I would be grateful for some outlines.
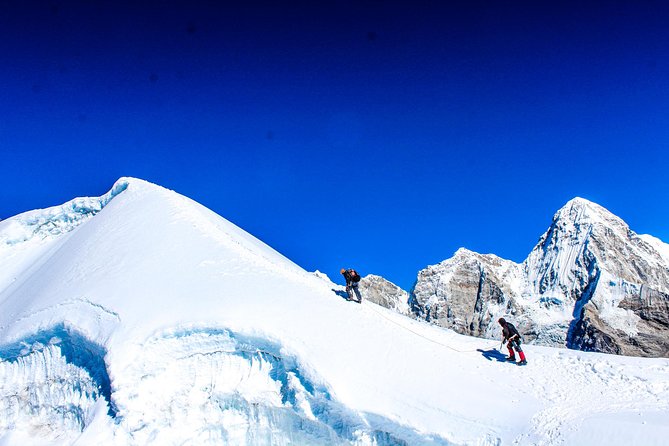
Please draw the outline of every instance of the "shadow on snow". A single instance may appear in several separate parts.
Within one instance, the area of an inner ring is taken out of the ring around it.
[[[482,350],[484,349],[477,349],[477,351],[481,353],[483,357],[490,361],[495,360],[499,362],[506,362],[506,355],[498,350],[496,349]]]

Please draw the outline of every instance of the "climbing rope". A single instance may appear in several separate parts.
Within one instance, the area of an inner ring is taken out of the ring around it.
[[[470,353],[479,351],[479,349],[467,350],[463,350],[457,349],[444,343],[438,341],[425,336],[418,332],[413,330],[410,328],[391,319],[379,311],[374,308],[375,305],[366,305],[366,307],[370,309],[388,321],[416,335],[426,340],[441,346],[452,350],[461,353]]]

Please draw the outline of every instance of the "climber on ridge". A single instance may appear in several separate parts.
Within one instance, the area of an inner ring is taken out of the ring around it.
[[[353,269],[346,269],[342,268],[340,272],[346,280],[346,291],[348,295],[348,300],[355,300],[361,304],[362,298],[358,288],[359,283],[361,279],[360,275]],[[353,298],[353,292],[357,296],[357,300]]]
[[[498,321],[502,328],[503,339],[502,342],[507,342],[507,347],[509,351],[509,357],[506,358],[507,361],[515,362],[514,348],[518,352],[520,359],[519,365],[523,365],[527,364],[525,355],[520,345],[522,341],[521,337],[515,326],[511,323],[507,322],[504,318],[499,318]]]

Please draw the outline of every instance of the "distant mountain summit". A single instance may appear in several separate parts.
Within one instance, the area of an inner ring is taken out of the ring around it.
[[[500,316],[512,316],[527,340],[541,345],[566,346],[576,349],[638,356],[669,357],[669,278],[668,245],[653,237],[636,235],[625,222],[601,206],[582,198],[574,198],[557,211],[550,226],[524,262],[520,264],[489,254],[484,255],[461,249],[450,259],[420,271],[409,300],[413,315],[440,326],[451,328],[460,333],[484,337],[497,337],[499,333],[496,321]]]

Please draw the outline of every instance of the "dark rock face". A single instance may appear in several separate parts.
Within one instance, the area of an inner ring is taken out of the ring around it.
[[[523,263],[519,264],[488,254],[482,255],[460,248],[451,259],[420,271],[409,300],[411,311],[416,317],[463,334],[492,338],[500,336],[496,320],[501,316],[508,318],[516,325],[527,342],[585,350],[637,356],[669,357],[669,246],[651,237],[637,235],[620,219],[599,205],[577,198],[569,202],[556,213],[549,228]]]
[[[568,347],[585,351],[590,351],[614,354],[623,354],[621,347],[616,340],[614,330],[608,330],[605,323],[599,317],[596,311],[590,306],[586,306],[579,318],[574,319],[568,338],[569,340]]]
[[[386,308],[392,309],[402,314],[409,315],[408,298],[410,294],[391,282],[377,275],[369,275],[361,279],[359,286],[363,298]]]
[[[642,287],[638,296],[628,296],[621,302],[620,307],[631,310],[641,318],[647,324],[650,329],[662,330],[669,326],[669,294],[660,292],[647,287]]]
[[[669,357],[669,294],[664,293],[647,288],[642,288],[637,295],[629,294],[620,302],[619,307],[630,311],[641,319],[636,324],[637,333],[629,334],[622,330],[615,329],[604,322],[597,316],[597,308],[593,305],[586,305],[583,316],[575,321],[573,334],[570,338],[571,348],[632,356],[663,357]]]
[[[440,326],[450,328],[460,333],[474,336],[489,337],[498,332],[495,315],[517,313],[517,307],[513,290],[505,283],[506,279],[512,280],[519,272],[516,264],[491,255],[481,255],[461,248],[453,258],[434,266],[420,271],[410,299],[411,310],[417,317]]]
[[[631,335],[624,331],[613,328],[599,318],[597,308],[593,305],[587,304],[580,318],[575,319],[569,347],[584,350],[627,355],[632,356],[657,357],[669,357],[669,295],[647,288],[643,288],[638,296],[628,295],[620,302],[619,307],[630,311],[641,319],[636,326],[637,332]]]

